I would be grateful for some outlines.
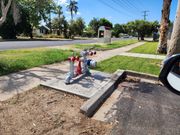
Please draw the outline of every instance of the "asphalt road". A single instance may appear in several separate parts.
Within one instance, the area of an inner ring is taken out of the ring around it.
[[[55,40],[54,41],[50,40],[28,41],[1,41],[0,44],[0,49],[1,51],[6,50],[16,49],[33,48],[44,47],[61,46],[65,45],[80,44],[95,43],[99,41],[96,39],[91,39],[89,40],[63,40],[59,41]],[[113,41],[118,40],[127,40],[125,39],[114,38],[113,40],[112,38]]]
[[[125,82],[121,84],[119,90],[123,88],[123,92],[115,106],[116,114],[114,118],[117,122],[118,120],[116,127],[113,129],[112,134],[115,135],[180,135],[180,96],[173,93],[168,90],[164,87],[153,84],[141,82],[139,83]]]

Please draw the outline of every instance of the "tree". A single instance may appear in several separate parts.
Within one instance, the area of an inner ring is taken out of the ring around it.
[[[167,39],[168,34],[169,24],[170,20],[169,22],[170,8],[172,0],[164,0],[163,2],[162,17],[161,22],[160,33],[160,37],[159,44],[157,50],[158,53],[167,53],[167,43],[168,37]]]
[[[149,22],[144,20],[134,20],[136,21],[128,22],[126,28],[127,26],[126,31],[128,33],[132,33],[130,32],[135,33],[137,33],[139,41],[141,38],[141,40],[145,40],[144,39],[145,36],[149,36],[152,35],[153,30],[153,28],[154,30],[153,25],[154,27],[153,22]]]
[[[16,35],[24,33],[23,34],[30,36],[32,29],[31,30],[31,25],[29,24],[29,20],[28,20],[29,18],[27,13],[24,8],[20,5],[18,6],[20,13],[21,11],[21,19],[16,25],[13,21],[13,12],[12,8],[11,11],[10,9],[7,15],[6,20],[0,27],[0,34],[3,39],[16,39]]]
[[[52,28],[54,29],[58,29],[57,34],[59,35],[63,33],[65,38],[66,37],[67,37],[68,22],[66,20],[64,16],[60,17],[61,18],[58,17],[53,19],[52,24]]]
[[[97,18],[93,18],[90,22],[89,24],[90,30],[91,28],[94,32],[94,35],[92,36],[97,36],[98,34],[98,30],[100,26],[99,21]]]
[[[170,56],[174,54],[180,53],[180,0],[178,0],[178,4],[177,9],[176,18],[174,24],[172,35],[170,42],[170,45],[168,51],[168,55],[166,56]]]
[[[138,30],[137,28],[136,28],[139,23],[136,22],[138,21],[130,21],[132,22],[128,22],[128,23],[124,25],[124,33],[127,34],[137,36],[136,33],[138,33],[137,29]]]
[[[15,23],[16,25],[18,23],[20,16],[19,17],[19,12],[18,8],[16,4],[16,1],[14,0],[8,0],[6,5],[5,6],[5,1],[3,0],[1,0],[0,6],[1,4],[1,9],[0,14],[1,12],[0,21],[0,26],[6,21],[7,15],[10,8],[14,9],[13,10],[13,20]]]
[[[28,15],[27,21],[29,21],[28,23],[28,27],[30,23],[31,29],[31,34],[32,32],[33,27],[38,27],[39,23],[42,19],[47,19],[47,10],[49,10],[49,6],[52,2],[53,4],[53,0],[17,0],[1,0],[0,3],[1,8],[0,15],[0,26],[4,24],[7,19],[12,21],[11,22],[11,26],[16,25],[20,22],[20,17],[22,13],[20,14],[19,10],[19,6],[23,7],[23,12],[26,12],[27,17]],[[10,25],[7,21],[6,26],[9,27]],[[14,38],[16,36],[9,36]],[[8,11],[12,10],[12,12],[11,13]],[[7,14],[11,14],[10,16]],[[13,21],[14,23],[14,24],[12,23]],[[9,17],[11,18],[6,18]],[[30,30],[29,28],[28,31]],[[31,36],[32,38],[32,33]],[[2,31],[1,33],[3,33]]]
[[[76,24],[76,34],[80,36],[84,35],[83,34],[83,32],[85,28],[85,23],[83,19],[84,18],[78,17],[80,18],[77,18],[75,22]]]
[[[70,23],[69,28],[69,34],[72,39],[74,36],[82,36],[83,34],[84,29],[85,27],[85,23],[83,19],[81,18],[77,18],[74,22],[73,19]]]
[[[110,21],[105,18],[99,18],[101,19],[94,18],[90,21],[89,26],[90,27],[95,31],[95,35],[93,36],[97,36],[98,34],[98,30],[100,26],[106,26],[112,28],[113,26],[113,25]]]
[[[65,18],[64,16],[62,17],[61,18],[62,13],[63,15],[62,8],[59,4],[59,6],[57,6],[54,12],[54,13],[58,15],[58,17],[54,19],[54,23],[53,21],[54,24],[53,24],[55,28],[55,25],[57,26],[56,29],[58,29],[58,34],[59,36],[62,32],[62,25]],[[57,23],[58,24],[56,24],[56,23]]]
[[[84,32],[83,35],[85,37],[94,37],[95,33],[95,31],[90,27],[86,27]]]
[[[64,17],[63,22],[63,34],[65,38],[68,38],[68,29],[69,25],[66,19],[65,18],[64,16],[63,19]]]
[[[53,1],[54,0],[19,0],[18,3],[19,3],[25,8],[29,15],[30,25],[31,23],[32,27],[38,27],[40,23],[41,20],[44,20],[46,22],[48,19],[49,14],[48,14],[50,10],[49,8],[51,7],[48,5],[52,5]]]
[[[105,18],[100,18],[99,22],[99,26],[104,26],[108,27],[113,28],[113,24],[108,20]]]
[[[74,20],[71,20],[69,26],[69,38],[72,38],[73,39],[76,34],[77,28],[77,26]]]
[[[116,24],[115,23],[113,30],[112,34],[113,32],[113,36],[117,37],[116,38],[120,37],[120,33],[125,33],[123,26],[124,25]]]
[[[31,29],[39,27],[40,21],[44,20],[46,23],[49,18],[49,14],[51,10],[51,7],[53,7],[49,5],[53,5],[54,1],[52,0],[18,0],[18,3],[23,6],[23,7],[26,11],[29,17],[29,24],[31,25]],[[31,33],[31,38],[33,38],[33,36]]]
[[[67,8],[71,15],[71,20],[73,20],[73,15],[76,14],[77,14],[78,10],[78,5],[77,7],[78,3],[78,2],[74,0],[70,0],[70,2],[67,6]]]
[[[47,17],[45,18],[46,24],[50,29],[50,33],[52,33],[52,15],[51,14],[53,13],[58,14],[58,5],[57,7],[54,1],[53,1],[48,4],[50,5],[47,5],[46,13],[47,11],[46,15],[47,13]],[[47,19],[46,20],[46,18],[47,18]],[[47,23],[47,21],[48,21],[48,22]]]

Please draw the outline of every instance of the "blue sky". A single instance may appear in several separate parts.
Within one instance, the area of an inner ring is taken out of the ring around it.
[[[111,21],[113,24],[118,23],[124,23],[137,19],[143,19],[143,15],[142,11],[147,10],[149,11],[148,14],[147,20],[151,21],[155,21],[156,20],[160,21],[161,17],[161,12],[163,0],[77,0],[78,2],[79,10],[78,15],[75,16],[78,17],[82,17],[85,21],[87,25],[89,22],[93,17],[100,18],[104,17]],[[177,5],[177,1],[179,0],[172,0],[171,11],[170,20],[174,21]],[[67,11],[66,9],[66,5],[69,0],[54,0],[59,2],[63,7],[64,14],[68,20],[69,18],[70,20],[70,15]]]

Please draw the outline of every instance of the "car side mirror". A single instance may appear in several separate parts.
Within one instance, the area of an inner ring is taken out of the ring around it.
[[[174,55],[164,61],[164,64],[161,70],[159,77],[159,79],[168,89],[177,94],[180,95],[180,54],[176,54],[178,55]]]

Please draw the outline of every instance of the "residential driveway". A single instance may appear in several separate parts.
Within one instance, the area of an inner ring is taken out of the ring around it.
[[[180,96],[176,95],[165,88],[165,87],[154,84],[143,82],[123,82],[115,92],[104,104],[100,110],[105,110],[111,105],[110,109],[105,113],[102,111],[100,116],[100,111],[98,112],[100,117],[104,113],[106,121],[112,122],[115,126],[112,132],[112,135],[180,135]],[[111,103],[113,101],[117,101],[112,104]]]
[[[4,41],[0,42],[0,50],[8,50],[15,49],[32,48],[44,47],[61,46],[66,45],[81,44],[94,43],[98,42],[98,39],[91,39],[87,40],[53,40],[52,42],[52,40],[30,41]],[[128,39],[113,38],[112,40],[114,41],[119,40],[126,40]]]

